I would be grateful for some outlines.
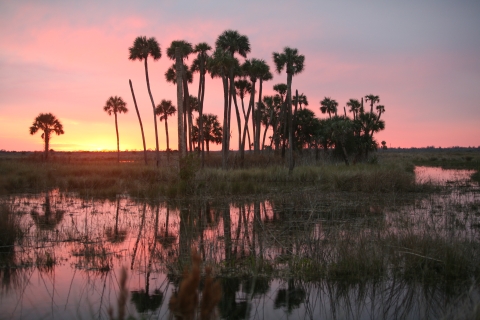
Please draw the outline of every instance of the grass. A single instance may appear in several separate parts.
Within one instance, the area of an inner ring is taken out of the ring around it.
[[[390,159],[380,160],[378,164],[363,163],[352,166],[347,166],[329,160],[315,163],[299,159],[298,163],[306,163],[296,167],[292,174],[288,173],[287,166],[281,165],[282,159],[273,155],[247,155],[246,169],[221,170],[216,164],[218,155],[212,155],[205,168],[201,170],[199,160],[192,155],[183,162],[180,172],[174,165],[175,161],[171,159],[171,165],[163,166],[157,169],[152,165],[145,166],[140,162],[117,163],[112,159],[107,160],[96,154],[83,155],[78,159],[72,155],[59,153],[48,163],[41,162],[34,157],[20,156],[14,159],[6,157],[0,159],[0,194],[8,194],[26,192],[39,192],[57,188],[62,191],[75,192],[84,197],[113,198],[119,194],[127,194],[133,197],[141,198],[197,196],[228,196],[262,194],[268,194],[312,187],[326,191],[398,192],[416,191],[412,164],[406,161],[399,162]]]

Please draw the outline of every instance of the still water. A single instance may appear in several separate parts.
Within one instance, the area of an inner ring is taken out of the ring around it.
[[[417,182],[430,182],[442,186],[437,193],[375,196],[360,193],[310,194],[286,194],[270,199],[245,198],[241,199],[208,199],[200,201],[166,201],[152,202],[121,196],[109,200],[87,199],[54,190],[48,193],[12,196],[0,199],[13,213],[21,233],[15,240],[13,247],[0,248],[0,319],[109,319],[108,308],[116,309],[120,289],[119,280],[122,267],[128,270],[128,291],[127,314],[137,318],[160,319],[169,317],[168,302],[173,292],[178,289],[180,274],[189,263],[190,249],[195,248],[206,265],[211,265],[222,286],[223,294],[218,310],[219,317],[227,319],[330,319],[437,318],[454,314],[468,313],[474,303],[480,303],[478,284],[473,281],[475,270],[452,281],[429,279],[428,283],[407,272],[407,258],[420,256],[419,274],[426,265],[435,267],[438,259],[406,248],[405,239],[425,239],[425,233],[433,244],[455,242],[471,246],[474,254],[478,254],[480,239],[480,192],[477,185],[469,180],[470,171],[419,167],[415,170]],[[359,264],[368,266],[361,279],[339,271],[341,262],[349,259],[376,260],[381,264]],[[393,260],[386,261],[378,250],[406,260],[398,264]],[[374,273],[367,269],[379,267],[381,271]],[[361,256],[372,255],[370,259]]]

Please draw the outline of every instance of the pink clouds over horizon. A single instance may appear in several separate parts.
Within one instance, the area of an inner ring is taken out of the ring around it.
[[[270,66],[275,79],[264,84],[264,94],[272,94],[274,84],[286,81],[286,74],[276,74],[271,56],[274,51],[281,51],[285,46],[296,47],[305,57],[306,70],[293,78],[293,88],[306,95],[310,103],[308,107],[321,117],[319,101],[328,96],[338,100],[340,111],[350,98],[360,98],[368,93],[378,94],[385,109],[386,130],[377,136],[378,141],[386,140],[388,145],[404,147],[469,145],[480,146],[480,60],[479,20],[475,18],[480,12],[480,5],[474,1],[457,6],[431,1],[416,5],[373,2],[368,5],[323,3],[247,2],[243,5],[211,1],[192,4],[184,1],[155,4],[144,2],[135,4],[112,2],[100,3],[92,2],[78,3],[69,1],[23,2],[6,2],[0,4],[0,136],[0,149],[15,150],[42,150],[41,137],[28,135],[28,127],[39,112],[52,112],[64,123],[66,135],[53,138],[53,143],[66,150],[71,147],[116,149],[113,119],[101,110],[109,96],[122,96],[128,105],[130,112],[119,117],[120,143],[122,149],[141,149],[141,139],[128,81],[132,79],[146,133],[148,148],[154,148],[152,110],[146,87],[143,63],[128,60],[128,49],[137,35],[155,36],[162,48],[162,58],[158,61],[148,60],[151,86],[156,105],[163,99],[176,101],[175,87],[165,82],[164,73],[172,63],[166,56],[166,50],[172,40],[184,39],[192,43],[207,42],[213,47],[216,37],[226,29],[234,29],[249,37],[252,51],[248,58],[264,59]],[[223,97],[221,82],[207,75],[205,112],[217,114],[222,119]],[[175,117],[169,121],[170,145],[177,146]],[[197,95],[199,77],[195,75],[189,93]],[[161,148],[165,148],[164,124],[159,122]],[[232,147],[237,148],[236,128],[232,127]]]

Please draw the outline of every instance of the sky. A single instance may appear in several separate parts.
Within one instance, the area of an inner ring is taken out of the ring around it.
[[[480,146],[480,5],[480,1],[317,1],[290,1],[276,0],[256,1],[184,0],[132,1],[21,1],[1,0],[0,5],[0,149],[15,151],[43,150],[42,134],[30,135],[28,130],[37,114],[51,112],[63,123],[65,134],[51,138],[51,148],[58,151],[89,150],[116,150],[115,119],[102,110],[109,96],[120,96],[126,101],[129,112],[118,117],[121,150],[142,150],[141,135],[128,81],[132,80],[145,131],[147,148],[155,149],[153,110],[149,99],[142,62],[128,60],[128,50],[137,36],[155,37],[160,44],[163,56],[159,61],[148,60],[151,87],[155,105],[163,99],[172,100],[176,105],[176,87],[165,81],[164,73],[173,62],[165,55],[172,40],[185,40],[192,43],[207,42],[213,47],[217,37],[225,30],[236,30],[250,39],[251,51],[247,58],[263,59],[270,65],[274,79],[264,83],[264,94],[273,94],[272,85],[286,82],[286,74],[275,72],[272,53],[282,51],[285,46],[296,48],[305,58],[305,70],[293,78],[292,88],[307,96],[310,109],[322,118],[319,102],[326,96],[338,101],[340,111],[350,98],[359,99],[368,94],[378,95],[384,108],[385,130],[374,137],[379,141],[385,140],[389,147],[421,147]],[[204,112],[218,115],[221,121],[223,112],[223,94],[221,81],[207,75]],[[177,146],[176,117],[169,119],[170,146]],[[160,149],[166,148],[164,123],[158,122]],[[188,90],[196,96],[198,89],[198,73]],[[236,127],[232,126],[231,148],[237,149]]]

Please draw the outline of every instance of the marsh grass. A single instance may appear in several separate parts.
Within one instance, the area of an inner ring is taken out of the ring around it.
[[[180,170],[173,165],[157,169],[152,165],[144,166],[141,162],[115,163],[93,154],[77,159],[73,156],[64,154],[48,163],[33,160],[27,157],[13,160],[3,159],[0,163],[0,172],[4,173],[0,179],[0,193],[6,194],[22,192],[37,192],[55,189],[68,192],[73,191],[84,197],[107,198],[112,199],[119,194],[128,194],[133,197],[142,198],[152,198],[160,196],[171,198],[187,196],[210,196],[265,194],[307,187],[312,187],[327,191],[399,192],[412,192],[418,189],[414,182],[412,163],[380,159],[378,164],[370,164],[366,163],[349,166],[329,161],[297,166],[291,175],[288,170],[275,155],[248,155],[246,169],[221,170],[215,165],[215,161],[208,162],[205,168],[201,170],[199,160],[194,155],[184,158]],[[217,155],[210,155],[215,159]]]

